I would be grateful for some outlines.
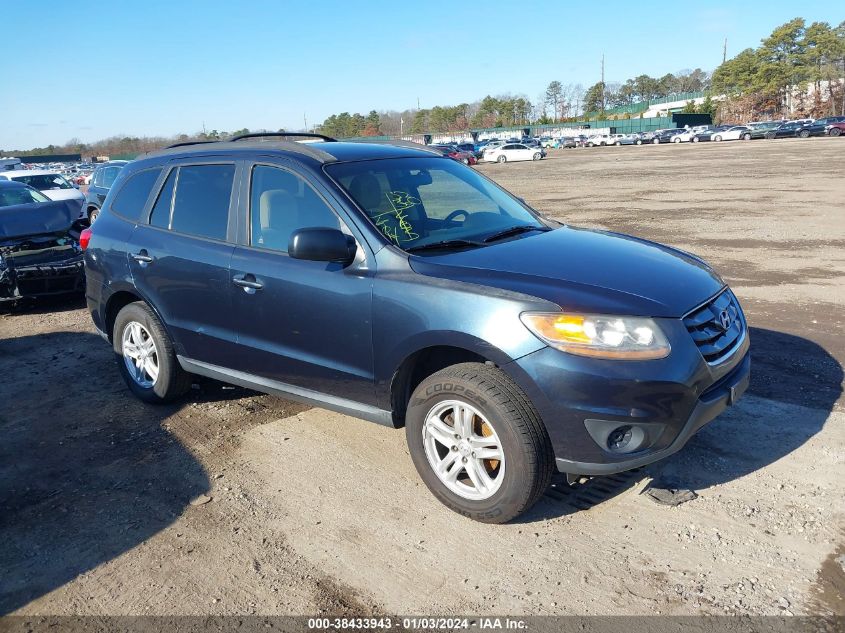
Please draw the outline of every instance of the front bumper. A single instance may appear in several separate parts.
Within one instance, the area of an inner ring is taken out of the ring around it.
[[[744,334],[734,350],[716,365],[707,363],[679,319],[660,319],[659,323],[672,344],[672,352],[664,359],[648,361],[612,361],[575,356],[547,347],[501,367],[522,387],[542,418],[552,444],[558,470],[571,474],[600,475],[625,471],[662,459],[681,449],[693,434],[739,398],[748,386],[750,375],[750,345],[746,325]],[[622,427],[632,428],[636,439],[629,446],[630,452],[609,450],[608,439],[612,432]]]
[[[65,260],[21,266],[9,266],[0,270],[0,302],[9,301],[16,301],[21,299],[77,292],[82,292],[85,287],[85,280],[83,259],[81,254]]]

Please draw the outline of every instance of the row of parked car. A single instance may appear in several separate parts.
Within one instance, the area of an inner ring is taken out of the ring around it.
[[[789,138],[807,138],[813,136],[839,136],[845,133],[845,116],[834,116],[814,120],[810,119],[787,121],[776,121],[754,122],[743,125],[700,126],[689,128],[678,128],[664,129],[648,132],[628,134],[612,134],[594,135],[579,144],[588,147],[693,142],[697,142]]]
[[[467,165],[474,165],[480,162],[495,162],[502,163],[519,161],[540,160],[546,156],[546,152],[539,139],[531,138],[496,139],[484,140],[477,143],[463,142],[452,144],[437,144],[430,146],[440,151],[444,154]]]

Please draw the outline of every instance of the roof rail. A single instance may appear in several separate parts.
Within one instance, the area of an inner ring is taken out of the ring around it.
[[[173,144],[166,147],[163,149],[170,149],[185,146],[189,146],[199,144],[204,144],[217,142],[218,141],[200,140],[196,140],[194,141],[190,141]]]
[[[232,142],[244,139],[268,137],[295,137],[314,138],[329,142],[336,142],[336,139],[325,135],[313,133],[302,133],[280,132],[258,132],[256,133],[248,133],[227,139]]]
[[[361,137],[359,138],[349,139],[348,142],[382,144],[413,149],[417,149],[441,156],[443,155],[439,150],[433,149],[432,146],[410,141],[399,139],[394,140],[390,139],[386,140],[368,140],[367,137]]]

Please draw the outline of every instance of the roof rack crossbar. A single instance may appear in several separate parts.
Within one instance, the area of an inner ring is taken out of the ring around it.
[[[329,142],[336,142],[336,139],[325,135],[314,133],[303,133],[281,132],[258,132],[256,133],[249,133],[236,136],[228,139],[231,143],[232,142],[244,139],[268,137],[293,137],[314,138]]]
[[[170,145],[163,149],[170,149],[179,147],[188,146],[199,144],[204,144],[216,142],[217,141],[201,140],[182,142]]]

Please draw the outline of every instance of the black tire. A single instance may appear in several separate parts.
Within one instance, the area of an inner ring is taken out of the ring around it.
[[[655,138],[652,140],[652,144],[660,144],[660,142],[659,138]]]
[[[172,401],[187,392],[191,387],[192,375],[182,369],[178,362],[172,343],[169,337],[155,314],[149,306],[142,302],[133,302],[121,309],[115,320],[113,330],[113,348],[120,373],[130,390],[142,401],[153,404],[163,404]],[[123,332],[130,322],[138,322],[147,330],[155,345],[159,374],[153,386],[147,388],[140,386],[129,373],[123,356]]]
[[[692,142],[698,143],[701,140],[696,136],[695,135],[692,139]]]
[[[801,138],[807,138],[810,136],[810,132],[807,130],[801,130],[798,135]]]
[[[720,142],[722,141],[722,137],[719,135],[715,135],[712,140],[716,142]]]
[[[840,136],[842,132],[839,128],[831,128],[829,131],[829,136],[836,137]]]
[[[547,489],[554,469],[554,456],[548,435],[538,413],[522,390],[498,368],[480,363],[463,363],[448,367],[428,377],[415,389],[406,413],[406,435],[411,456],[418,473],[435,497],[453,511],[475,520],[487,523],[504,523],[520,515],[532,506]],[[502,474],[503,479],[497,491],[487,499],[473,500],[462,497],[446,487],[433,470],[426,456],[423,439],[423,428],[428,414],[434,406],[446,400],[456,400],[470,404],[489,420],[495,421],[494,428],[501,442],[506,466]]]
[[[93,224],[96,220],[101,210],[97,208],[93,208],[89,211],[88,216],[89,220],[89,224]]]
[[[674,143],[680,143],[681,141],[681,139],[676,137],[677,138],[673,138],[672,141]]]
[[[507,157],[503,154],[498,157],[497,162],[502,163],[506,163],[507,161]]]
[[[749,133],[745,133],[742,138],[744,139],[742,140],[748,141],[752,140],[751,134]]]
[[[765,138],[769,140],[772,140],[776,138],[775,134],[773,133],[766,133]]]
[[[535,161],[539,160],[543,157],[542,156],[540,152],[536,152],[535,154],[534,152],[532,159]]]
[[[642,140],[641,139],[637,139],[636,141],[636,145],[640,145],[642,144]]]

